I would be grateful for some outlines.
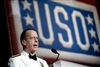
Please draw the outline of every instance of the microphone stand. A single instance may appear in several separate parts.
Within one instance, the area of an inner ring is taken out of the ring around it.
[[[53,63],[57,61],[59,57],[60,54],[56,51],[58,50],[52,49],[51,51],[56,54],[58,54],[58,55],[54,62]],[[51,67],[53,67],[53,64],[48,65]]]
[[[60,54],[58,53],[57,52],[58,55],[55,61],[55,63],[58,59]]]

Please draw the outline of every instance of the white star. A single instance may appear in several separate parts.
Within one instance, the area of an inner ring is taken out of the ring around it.
[[[93,25],[92,20],[93,20],[90,16],[89,14],[87,18],[86,16],[86,18],[88,22],[88,24],[89,24]]]
[[[26,0],[23,2],[22,3],[24,7],[24,10],[27,9],[30,11],[32,10],[30,8],[31,4],[30,2],[29,4],[27,0]]]
[[[92,46],[94,50],[94,53],[96,51],[100,52],[98,47],[100,46],[95,43],[93,44],[92,45]]]
[[[26,18],[25,16],[24,18],[26,21],[26,25],[30,24],[30,25],[34,26],[32,22],[33,20],[29,15],[28,13]]]
[[[91,31],[90,29],[89,32],[91,36],[92,37],[96,38],[95,32],[91,27]]]

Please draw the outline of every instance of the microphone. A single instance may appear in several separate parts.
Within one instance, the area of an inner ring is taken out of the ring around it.
[[[50,63],[48,63],[50,67],[53,67],[53,63],[57,61],[60,54],[58,53],[56,49],[52,48],[51,51],[56,54],[58,54],[58,55],[54,62],[49,64]]]
[[[55,63],[57,61],[60,54],[58,53],[56,49],[52,48],[51,51],[56,54],[58,54],[57,58],[55,59]]]

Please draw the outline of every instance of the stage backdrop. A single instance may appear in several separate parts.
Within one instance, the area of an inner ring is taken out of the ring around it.
[[[55,58],[58,56],[50,51],[52,48],[56,49],[59,53],[60,54],[59,59],[69,60],[72,61],[85,63],[96,64],[100,64],[100,25],[97,10],[95,6],[77,1],[73,0],[62,0],[64,1],[56,0],[7,0],[8,13],[9,13],[8,15],[9,33],[11,37],[10,39],[11,41],[11,48],[12,54],[16,54],[22,51],[22,47],[20,43],[20,37],[19,37],[22,31],[30,27],[36,29],[39,35],[39,48],[37,52],[37,55],[42,57],[49,58]]]

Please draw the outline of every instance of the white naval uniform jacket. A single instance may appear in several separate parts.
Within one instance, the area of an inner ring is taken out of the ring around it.
[[[23,50],[19,56],[9,58],[8,62],[8,66],[11,67],[49,67],[46,61],[38,57],[37,56],[37,61],[29,58],[28,54],[29,56],[29,54],[24,51]]]

